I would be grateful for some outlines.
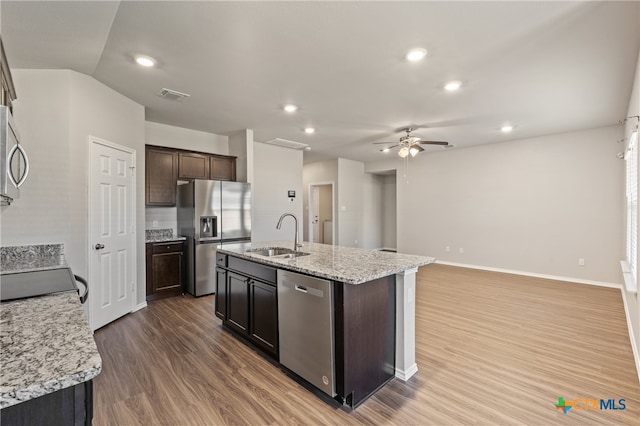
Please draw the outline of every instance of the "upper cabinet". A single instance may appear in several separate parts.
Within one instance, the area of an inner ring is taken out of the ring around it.
[[[236,157],[223,156],[215,155],[210,155],[210,179],[215,180],[223,180],[236,181]]]
[[[146,181],[145,194],[147,206],[176,206],[176,185],[178,173],[178,158],[176,150],[146,146]]]
[[[179,179],[187,180],[192,179],[209,179],[209,159],[207,155],[190,152],[178,152],[178,175]]]
[[[146,145],[146,205],[151,207],[158,206],[176,206],[176,190],[177,180],[210,179],[236,181],[236,157],[180,150],[173,148],[161,147]]]
[[[10,111],[12,111],[12,102],[17,98],[13,82],[1,38],[0,39],[0,63],[1,85],[0,104],[8,106]]]

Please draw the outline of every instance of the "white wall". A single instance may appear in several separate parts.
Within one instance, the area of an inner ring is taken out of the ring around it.
[[[615,142],[623,137],[621,125],[583,131],[474,147],[426,153],[410,159],[410,180],[397,178],[398,250],[404,252],[434,256],[441,260],[466,264],[614,283],[621,283],[619,261],[623,253],[622,198],[623,162],[615,157],[621,147]],[[401,169],[403,163],[396,158],[382,162],[367,164],[367,171],[388,170],[394,163]],[[578,258],[585,258],[585,266],[578,266]],[[444,250],[450,245],[450,253]]]
[[[253,158],[253,145],[254,141],[253,136],[253,130],[249,129],[244,129],[230,135],[228,139],[229,151],[229,155],[236,156],[236,181],[253,183],[253,169],[254,165]]]
[[[294,214],[298,218],[299,237],[302,242],[303,189],[302,185],[303,155],[302,151],[294,150],[262,143],[254,142],[253,147],[254,162],[252,190],[252,241],[289,240],[293,243],[294,231],[293,219],[289,218],[285,219],[280,230],[276,230],[276,225],[281,215],[286,212]],[[296,190],[296,196],[293,202],[287,197],[288,190]]]
[[[370,249],[378,249],[383,247],[383,210],[382,206],[383,202],[383,190],[384,176],[367,173],[363,173],[362,180],[362,195],[363,193],[360,227],[361,238],[360,247]]]
[[[382,219],[383,237],[382,239],[384,248],[391,249],[397,249],[396,232],[397,213],[396,190],[396,177],[395,173],[391,175],[384,175],[382,199],[382,205],[383,215]]]
[[[70,195],[69,191],[70,173],[70,77],[71,73],[63,70],[47,71],[13,69],[12,74],[19,98],[14,105],[14,119],[31,164],[30,174],[20,192],[20,198],[11,205],[1,207],[0,220],[1,224],[0,245],[5,246],[52,243],[63,243],[66,247],[70,245]]]
[[[19,99],[15,109],[15,117],[32,164],[31,173],[18,202],[2,211],[2,246],[49,243],[64,243],[67,260],[76,274],[87,277],[88,229],[88,136],[92,136],[135,149],[137,162],[136,240],[137,244],[137,302],[145,301],[144,218],[144,108],[88,76],[67,70],[16,70],[12,71]]]
[[[339,187],[338,182],[338,159],[305,164],[303,168],[303,188],[304,194],[303,199],[304,213],[303,228],[305,241],[309,241],[309,220],[308,216],[309,212],[309,184],[316,183],[326,183],[333,182],[334,186],[334,197],[333,204],[335,207],[336,214],[333,218],[336,237],[335,245],[337,244],[338,236],[338,225],[339,221],[337,203],[337,196]]]
[[[145,121],[146,139],[146,144],[160,146],[210,153],[225,155],[229,155],[229,139],[227,136],[183,128],[164,124]]]
[[[636,356],[640,356],[640,304],[637,291],[636,293],[626,292],[625,296],[631,325],[636,347]],[[629,104],[627,113],[627,117],[636,116],[640,115],[640,53],[637,65],[634,82]],[[628,145],[629,139],[633,130],[638,122],[632,118],[625,127],[625,137]],[[624,259],[623,255],[620,259]],[[636,288],[640,288],[639,284]]]
[[[337,244],[346,247],[361,247],[362,233],[363,193],[364,163],[341,158],[338,158],[338,180],[339,184],[338,189],[337,214],[339,218],[338,227]]]

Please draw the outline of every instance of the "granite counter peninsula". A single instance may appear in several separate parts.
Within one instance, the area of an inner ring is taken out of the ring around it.
[[[101,372],[102,362],[76,290],[5,302],[0,303],[0,412],[2,424],[90,424],[92,416],[92,379]],[[32,246],[0,247],[0,280],[7,274],[68,268],[61,244]]]
[[[292,241],[270,241],[257,243],[219,246],[217,257],[216,315],[222,319],[224,327],[263,350],[268,355],[280,362],[279,343],[283,338],[279,335],[278,312],[283,306],[277,295],[277,278],[283,270],[331,281],[333,296],[333,332],[335,391],[334,399],[346,406],[356,407],[394,377],[407,381],[418,369],[415,360],[415,278],[418,267],[434,262],[435,258],[304,242],[300,250],[305,255],[279,254],[265,255],[265,250],[277,248],[293,249]]]

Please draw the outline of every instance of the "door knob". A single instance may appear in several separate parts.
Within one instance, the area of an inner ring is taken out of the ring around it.
[[[99,243],[95,245],[95,249],[98,250],[104,249],[106,247],[102,244]]]

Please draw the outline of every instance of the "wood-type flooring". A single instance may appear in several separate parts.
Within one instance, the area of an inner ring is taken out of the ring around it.
[[[640,425],[640,387],[634,363],[620,290],[433,264],[419,269],[416,294],[416,355],[419,372],[406,383],[395,379],[351,413],[328,404],[287,376],[278,367],[224,330],[213,312],[214,296],[201,297],[181,296],[152,302],[146,307],[96,331],[95,338],[103,360],[103,371],[94,381],[94,425],[520,425]],[[579,410],[585,405],[580,402],[565,414],[555,407],[560,396],[569,402],[580,398],[603,399],[625,400],[626,410]]]

